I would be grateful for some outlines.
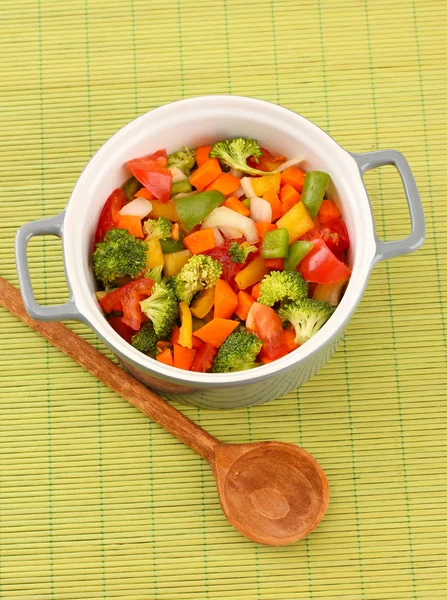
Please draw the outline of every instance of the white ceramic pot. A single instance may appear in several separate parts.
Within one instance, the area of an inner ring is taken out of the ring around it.
[[[423,243],[425,232],[424,216],[418,192],[409,165],[399,152],[389,150],[353,155],[342,148],[329,136],[309,120],[280,106],[252,98],[232,96],[206,96],[179,101],[156,109],[134,120],[109,139],[89,162],[76,184],[66,210],[56,217],[26,224],[18,231],[16,239],[16,259],[23,298],[30,316],[38,320],[74,319],[87,323],[137,379],[171,397],[199,406],[213,408],[229,408],[260,404],[294,389],[316,374],[327,362],[335,350],[362,296],[372,268],[378,261],[414,251]],[[305,157],[304,170],[317,169],[330,173],[333,184],[328,194],[340,207],[348,228],[351,242],[350,259],[352,276],[343,298],[332,317],[312,339],[298,349],[277,361],[249,371],[220,374],[186,372],[160,363],[144,355],[125,342],[108,324],[101,311],[95,296],[96,286],[92,271],[91,258],[94,234],[101,209],[112,190],[122,184],[128,175],[123,165],[127,160],[164,148],[171,152],[185,145],[192,148],[222,139],[242,136],[254,138],[274,152],[290,157],[298,155]],[[401,241],[381,242],[376,237],[368,195],[361,179],[365,170],[391,163],[399,170],[404,186],[412,223],[412,231],[409,237]],[[55,235],[62,238],[66,276],[71,295],[70,301],[61,306],[40,306],[33,297],[26,256],[26,244],[33,235]]]

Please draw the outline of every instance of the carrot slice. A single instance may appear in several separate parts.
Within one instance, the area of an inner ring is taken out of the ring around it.
[[[304,184],[305,176],[305,172],[301,170],[296,167],[291,166],[284,170],[281,175],[281,186],[288,184],[292,186],[295,190],[301,193]]]
[[[138,238],[144,238],[144,234],[143,232],[142,225],[140,217],[132,215],[120,215],[119,220],[117,227],[123,229],[125,229],[131,234]]]
[[[156,360],[162,363],[170,366],[174,366],[172,352],[169,348],[166,348],[165,350],[156,356]]]
[[[194,357],[196,353],[196,350],[186,348],[178,344],[173,344],[173,362],[175,367],[185,370],[189,370],[192,364]]]
[[[141,197],[151,201],[155,199],[155,197],[148,189],[143,187],[134,194],[134,198]]]
[[[279,198],[281,202],[282,206],[283,214],[287,212],[295,205],[300,201],[300,195],[291,185],[287,183],[281,188]]]
[[[231,317],[238,304],[238,299],[236,294],[228,283],[221,279],[218,279],[215,286],[214,317],[217,318],[227,319]]]
[[[217,159],[213,158],[214,159],[209,159],[191,174],[190,178],[190,182],[194,187],[200,191],[202,191],[218,177],[222,171],[219,163]]]
[[[178,326],[174,326],[174,327],[172,330],[170,340],[171,344],[178,344],[180,335],[180,329]]]
[[[194,335],[198,337],[203,341],[211,345],[216,348],[219,348],[236,327],[239,325],[240,322],[221,318],[213,318],[209,323],[194,332]]]
[[[240,290],[238,294],[238,303],[236,308],[234,312],[240,319],[244,321],[247,319],[248,313],[254,301],[253,297],[244,291]]]
[[[333,201],[329,200],[323,200],[318,214],[321,224],[324,225],[332,221],[341,219],[341,214],[337,206]]]
[[[212,148],[211,144],[208,146],[204,146],[197,148],[196,148],[195,152],[196,160],[198,167],[202,166],[209,158],[209,154]]]
[[[263,199],[267,201],[271,205],[272,211],[272,221],[275,221],[280,218],[283,214],[283,209],[277,193],[274,191],[266,191],[263,196]]]
[[[254,300],[258,300],[261,294],[261,292],[260,290],[262,281],[259,282],[253,286],[251,293],[251,294],[254,299]]]
[[[228,173],[221,173],[212,183],[206,186],[205,190],[217,190],[226,196],[230,196],[239,188],[240,184],[240,179]]]
[[[210,250],[216,246],[215,237],[213,228],[208,228],[201,230],[197,231],[185,237],[183,240],[184,245],[194,254],[198,254]]]
[[[249,216],[250,215],[250,211],[237,197],[233,196],[229,198],[222,205],[232,210],[245,216]],[[282,216],[282,213],[279,215]]]
[[[284,270],[284,259],[282,258],[276,258],[274,259],[265,259],[265,266],[269,268],[269,269],[280,270]]]
[[[278,228],[276,224],[268,223],[255,223],[255,225],[261,242],[263,240],[264,236],[267,231],[271,231]]]

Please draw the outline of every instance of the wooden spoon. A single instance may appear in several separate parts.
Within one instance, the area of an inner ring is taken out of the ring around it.
[[[213,470],[223,511],[232,525],[249,539],[263,544],[279,546],[289,544],[304,537],[316,527],[325,514],[329,499],[329,488],[325,474],[315,459],[303,449],[292,444],[277,442],[264,442],[244,444],[226,444],[215,438],[139,382],[61,323],[38,322],[30,318],[23,304],[19,290],[0,277],[0,303],[6,308],[141,411],[207,460]]]

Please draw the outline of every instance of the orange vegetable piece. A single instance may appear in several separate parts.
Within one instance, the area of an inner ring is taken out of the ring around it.
[[[227,319],[231,317],[237,307],[238,299],[236,294],[228,283],[221,279],[218,279],[215,286],[214,307],[214,317],[217,318]]]
[[[292,166],[284,170],[281,175],[281,187],[288,184],[293,187],[297,191],[301,193],[303,188],[305,176],[305,172],[296,167]]]
[[[333,201],[329,200],[323,200],[318,214],[319,218],[321,224],[324,225],[332,221],[341,219],[341,214],[337,206]]]
[[[249,216],[250,215],[250,211],[237,197],[233,196],[229,198],[222,205],[236,212],[245,216]]]
[[[279,198],[281,202],[282,206],[283,214],[284,214],[300,201],[300,195],[291,185],[287,183],[281,188]]]
[[[190,250],[192,254],[197,254],[202,253],[215,247],[216,245],[214,232],[213,228],[206,228],[208,229],[199,230],[185,237],[183,240],[184,245]]]
[[[251,293],[252,297],[257,301],[259,298],[261,294],[261,289],[260,291],[262,281],[259,282],[253,286]]]
[[[206,186],[205,190],[216,190],[220,191],[223,195],[227,196],[231,196],[240,186],[240,179],[234,176],[229,173],[221,173],[212,183]]]
[[[265,200],[271,205],[272,211],[272,221],[275,221],[280,218],[283,214],[283,208],[277,193],[273,191],[268,191],[264,193],[263,198]]]
[[[253,297],[244,291],[240,290],[237,297],[238,299],[238,303],[236,308],[234,312],[240,319],[244,321],[247,319],[248,313],[254,301]]]
[[[198,338],[193,334],[192,337],[192,348],[196,350],[202,347],[204,343]]]
[[[195,152],[196,160],[198,167],[202,166],[209,158],[209,154],[212,148],[211,144],[208,146],[204,146],[197,148],[196,148]]]
[[[190,182],[194,187],[200,191],[202,191],[218,177],[222,173],[221,168],[217,158],[213,158],[209,159],[204,163],[197,169],[193,171],[190,177]]]
[[[289,327],[283,330],[282,339],[283,343],[284,343],[288,350],[290,352],[294,350],[300,346],[300,345],[295,342],[295,333],[294,329]]]
[[[171,345],[170,341],[163,340],[159,340],[158,342],[157,340],[156,347],[157,351],[161,353],[164,350],[171,347]]]
[[[166,349],[155,357],[157,361],[170,366],[174,366],[172,352],[170,348],[166,348]]]
[[[200,338],[204,342],[209,344],[218,349],[239,324],[240,322],[221,318],[214,318],[204,326],[194,332],[194,335]]]
[[[151,201],[155,199],[155,197],[148,189],[143,187],[134,194],[134,198],[141,197]]]
[[[172,330],[170,340],[171,344],[178,344],[180,335],[180,329],[178,326],[174,326],[174,327]]]
[[[120,215],[119,220],[117,227],[128,230],[128,232],[138,238],[144,238],[144,234],[143,232],[142,225],[140,217],[132,215]]]
[[[264,236],[267,231],[271,231],[278,228],[276,224],[268,223],[255,223],[255,225],[261,242],[263,240]]]
[[[195,349],[191,349],[183,347],[179,344],[175,343],[173,346],[173,363],[175,367],[186,370],[189,370],[193,361],[196,351]]]
[[[275,258],[273,259],[265,259],[265,266],[269,268],[269,269],[280,270],[284,270],[284,259],[282,258]]]
[[[172,239],[177,240],[179,239],[179,229],[180,231],[179,224],[174,222],[171,228],[171,235]]]

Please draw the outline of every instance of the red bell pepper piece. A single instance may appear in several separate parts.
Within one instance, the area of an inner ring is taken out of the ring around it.
[[[211,344],[207,343],[203,343],[203,345],[199,348],[197,350],[190,368],[191,371],[200,372],[206,372],[211,366],[215,355],[217,351]]]
[[[112,193],[107,200],[101,212],[98,223],[95,235],[95,244],[101,242],[108,231],[117,227],[120,216],[119,212],[126,202],[126,197],[124,191],[118,187]]]

